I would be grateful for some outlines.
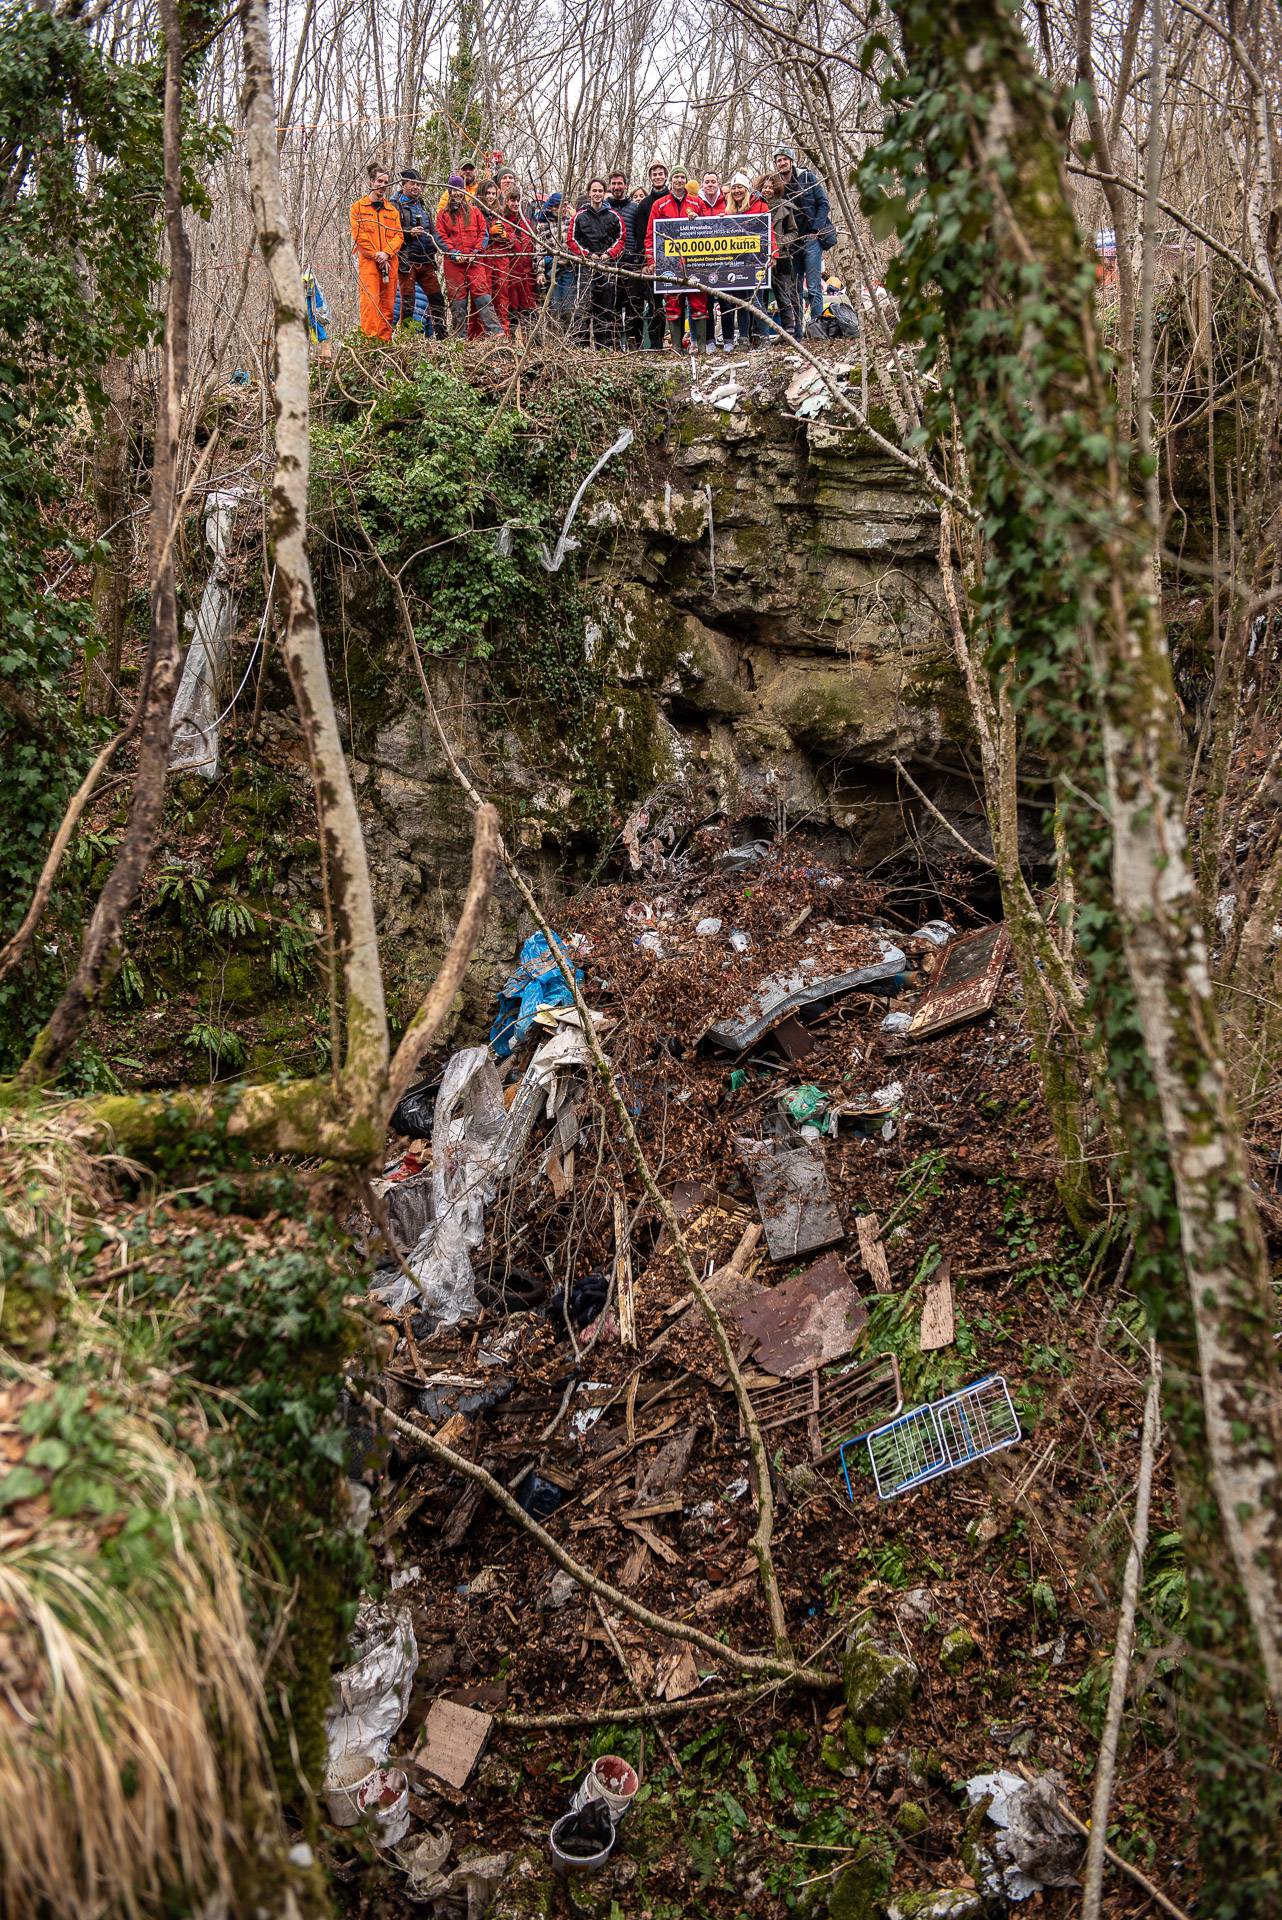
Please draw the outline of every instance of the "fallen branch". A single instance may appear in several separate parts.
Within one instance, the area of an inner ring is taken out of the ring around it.
[[[969,856],[991,869],[997,868],[997,862],[993,857],[970,843],[948,819],[924,791],[898,757],[892,757],[892,763],[896,770],[922,802],[930,814]]]
[[[359,1391],[359,1399],[379,1418],[388,1422],[439,1463],[481,1487],[504,1512],[539,1543],[552,1559],[585,1589],[607,1601],[636,1622],[671,1639],[683,1641],[740,1672],[772,1682],[784,1680],[817,1692],[831,1692],[842,1685],[840,1673],[804,1666],[791,1659],[737,1651],[694,1626],[659,1615],[595,1575],[568,1553],[564,1547],[522,1508],[511,1492],[484,1468],[457,1453],[423,1427],[388,1408],[367,1391]]]
[[[85,808],[110,760],[136,729],[142,711],[139,706],[131,722],[101,749],[67,808],[42,869],[30,904],[22,921],[0,954],[0,982],[4,979],[22,957],[37,929],[52,890],[59,866]]]
[[[394,1108],[415,1079],[423,1055],[435,1039],[463,979],[481,931],[502,846],[496,809],[482,804],[475,816],[471,873],[453,936],[438,972],[420,1008],[403,1035],[389,1068],[388,1109]]]
[[[786,1689],[793,1681],[782,1676],[766,1683],[688,1696],[680,1701],[647,1703],[642,1707],[605,1707],[594,1710],[569,1710],[527,1715],[501,1712],[495,1716],[496,1724],[518,1730],[546,1730],[633,1723],[643,1720],[675,1717],[704,1708],[731,1708],[752,1705],[773,1691]]]
[[[1144,1411],[1134,1522],[1125,1570],[1107,1707],[1093,1789],[1090,1829],[1083,1879],[1082,1920],[1100,1920],[1105,1844],[1121,1726],[1126,1698],[1143,1561],[1147,1544],[1152,1486],[1160,1425],[1158,1408],[1161,1371],[1156,1342],[1150,1340],[1150,1373]]]

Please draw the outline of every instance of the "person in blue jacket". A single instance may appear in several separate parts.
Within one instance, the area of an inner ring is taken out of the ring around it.
[[[822,321],[824,299],[822,263],[824,250],[837,243],[827,192],[818,175],[808,169],[798,167],[792,149],[780,147],[774,157],[775,171],[782,184],[783,194],[796,222],[797,238],[791,261],[791,269],[804,291],[812,319],[818,327]],[[799,296],[794,303],[794,335],[800,340],[804,335],[804,302]]]

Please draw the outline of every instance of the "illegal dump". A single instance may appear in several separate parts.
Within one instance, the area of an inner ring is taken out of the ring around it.
[[[1099,1409],[1130,1402],[1134,1336],[1059,1228],[1039,1096],[1002,927],[967,912],[919,918],[797,836],[773,843],[719,826],[683,838],[676,852],[633,839],[634,874],[568,900],[555,929],[528,935],[497,995],[489,1038],[449,1053],[397,1107],[388,1163],[363,1220],[383,1362],[378,1378],[349,1388],[349,1490],[383,1573],[383,1595],[357,1617],[357,1662],[340,1678],[328,1725],[328,1780],[343,1778],[352,1751],[408,1784],[409,1830],[383,1845],[388,1893],[436,1910],[524,1914],[568,1896],[573,1911],[968,1915],[1037,1893],[1048,1912],[1078,1886],[1088,1725],[1063,1703],[1097,1697],[1101,1592],[1090,1538],[1123,1498],[1135,1451],[1123,1417],[1106,1460]],[[991,1815],[1031,1793],[1040,1812],[1016,1844]],[[603,1767],[629,1784],[613,1801],[594,1782]],[[386,1649],[371,1687],[365,1635]],[[1151,1821],[1170,1787],[1154,1780]]]

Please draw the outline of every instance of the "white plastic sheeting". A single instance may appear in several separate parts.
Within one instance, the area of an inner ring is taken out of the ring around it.
[[[361,1606],[350,1638],[356,1660],[334,1678],[331,1702],[325,1714],[329,1766],[348,1755],[361,1754],[379,1761],[385,1759],[392,1739],[406,1717],[419,1656],[409,1608],[369,1602]]]
[[[1059,1811],[1058,1800],[1064,1789],[1063,1779],[1053,1771],[1030,1781],[1005,1769],[967,1779],[964,1786],[971,1807],[987,1795],[992,1797],[986,1816],[999,1830],[989,1849],[996,1859],[984,1878],[982,1892],[1019,1903],[1046,1886],[1078,1886],[1076,1870],[1085,1843]]]
[[[554,549],[550,550],[544,545],[540,550],[539,558],[546,571],[553,573],[559,571],[567,553],[579,545],[570,536],[570,531],[584,494],[611,457],[629,447],[634,437],[631,427],[623,429],[611,446],[603,453],[585,477],[573,498]]]
[[[212,491],[206,496],[204,530],[213,558],[172,711],[169,766],[172,771],[197,772],[210,781],[217,777],[219,758],[219,725],[229,677],[231,643],[238,603],[229,583],[228,545],[242,489]]]
[[[591,1064],[590,1047],[581,1028],[566,1024],[534,1053],[509,1108],[505,1109],[502,1082],[488,1046],[461,1049],[448,1063],[435,1105],[432,1142],[432,1216],[406,1261],[416,1286],[403,1273],[373,1293],[394,1311],[416,1303],[437,1317],[437,1325],[450,1325],[479,1312],[471,1255],[482,1245],[485,1215],[503,1180],[521,1155],[541,1107],[553,1119],[565,1097],[561,1076]]]

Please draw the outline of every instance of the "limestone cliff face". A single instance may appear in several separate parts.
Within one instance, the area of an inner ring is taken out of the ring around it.
[[[883,456],[869,437],[831,422],[795,420],[774,383],[727,413],[688,405],[667,445],[651,450],[645,471],[614,479],[588,516],[594,535],[588,566],[599,590],[598,641],[621,690],[644,690],[657,700],[673,770],[732,812],[752,811],[784,823],[806,817],[850,831],[857,857],[877,857],[904,831],[893,760],[934,759],[949,730],[942,713],[956,714],[949,650],[939,607],[937,516],[903,467]]]
[[[481,786],[501,803],[510,834],[549,883],[580,871],[648,793],[690,802],[696,816],[721,811],[783,827],[804,822],[837,831],[851,860],[868,864],[912,843],[956,852],[894,770],[898,757],[977,846],[988,844],[975,788],[955,771],[964,727],[939,600],[936,515],[908,472],[831,414],[809,422],[794,418],[784,397],[787,369],[742,391],[732,413],[677,398],[660,433],[613,461],[587,496],[575,527],[589,606],[585,648],[601,694],[572,724],[513,695],[500,700],[482,669],[450,662],[428,664],[436,703]],[[385,636],[383,678],[360,699],[352,739],[386,937],[417,974],[420,956],[447,936],[468,866],[469,820],[419,696],[411,668]],[[503,902],[491,960],[510,951],[514,901]],[[359,631],[362,609],[353,601],[344,619]]]

